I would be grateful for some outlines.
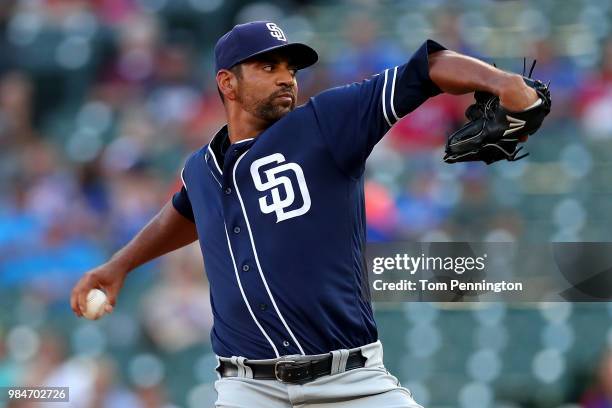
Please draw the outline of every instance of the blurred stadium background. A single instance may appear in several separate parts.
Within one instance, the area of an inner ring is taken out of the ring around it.
[[[187,153],[204,144],[224,120],[215,86],[211,57],[215,40],[236,23],[257,19],[278,21],[291,39],[311,43],[322,55],[319,65],[299,74],[301,101],[325,88],[361,79],[404,61],[428,36],[451,48],[520,72],[524,57],[538,59],[534,76],[551,81],[554,109],[541,131],[528,142],[529,158],[516,163],[443,165],[441,147],[447,134],[461,123],[470,98],[438,96],[399,123],[378,146],[369,160],[367,190],[369,240],[474,241],[611,241],[612,235],[610,208],[612,163],[612,3],[608,0],[547,0],[525,1],[445,0],[378,1],[270,0],[254,2],[235,0],[1,0],[0,15],[0,385],[69,385],[72,407],[209,407],[214,401],[215,360],[208,338],[211,321],[207,286],[198,247],[188,247],[131,274],[114,314],[94,323],[74,318],[68,304],[69,289],[84,271],[104,261],[142,226],[180,186],[179,173]],[[606,352],[612,341],[612,307],[607,304],[379,304],[375,305],[388,366],[426,407],[612,407],[612,360]]]

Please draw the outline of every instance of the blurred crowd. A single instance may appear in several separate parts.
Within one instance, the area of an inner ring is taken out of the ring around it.
[[[554,109],[533,148],[554,143],[560,157],[537,156],[511,166],[443,165],[440,159],[446,136],[464,122],[463,113],[472,96],[441,95],[428,101],[393,128],[373,153],[368,168],[366,207],[370,240],[501,240],[529,238],[540,230],[526,226],[533,204],[519,202],[531,191],[517,190],[516,186],[500,191],[499,183],[513,184],[538,165],[562,165],[568,161],[574,166],[557,175],[557,184],[580,183],[595,164],[586,142],[605,143],[612,134],[612,100],[612,41],[604,38],[592,45],[597,55],[570,52],[570,46],[555,40],[552,31],[525,39],[514,55],[506,44],[496,44],[492,27],[478,27],[476,11],[442,4],[406,10],[398,6],[397,15],[372,19],[376,6],[349,7],[347,16],[329,28],[328,13],[343,13],[328,5],[295,2],[281,7],[273,3],[228,4],[218,1],[193,0],[176,2],[133,0],[26,0],[3,2],[0,8],[0,145],[0,180],[3,192],[0,202],[0,256],[3,281],[32,280],[41,272],[77,275],[101,261],[131,238],[179,187],[178,176],[187,153],[205,144],[224,121],[211,66],[211,51],[216,38],[235,23],[247,19],[277,17],[291,36],[311,42],[321,52],[321,63],[299,75],[301,102],[324,88],[360,80],[404,61],[428,35],[448,47],[520,71],[520,55],[537,60],[535,75],[551,81]],[[599,233],[590,229],[584,203],[569,198],[553,209],[563,221],[539,239],[579,240]],[[568,144],[561,135],[576,132],[583,137]],[[491,40],[474,39],[474,31],[490,32]],[[554,189],[544,175],[532,178]],[[525,7],[519,17],[537,10]],[[411,35],[409,39],[397,38],[397,34]],[[59,286],[64,277],[53,277]],[[393,16],[396,28],[388,28]]]
[[[310,42],[322,57],[316,66],[298,74],[301,104],[321,90],[362,79],[406,61],[422,41],[431,37],[449,48],[492,62],[505,69],[521,72],[524,58],[537,60],[534,76],[550,82],[554,109],[539,133],[528,142],[532,156],[518,163],[444,165],[441,160],[445,138],[465,121],[463,114],[472,97],[441,95],[432,99],[397,124],[374,150],[367,167],[366,202],[369,241],[412,240],[473,240],[606,241],[612,239],[605,197],[612,192],[606,177],[612,170],[606,152],[612,152],[612,31],[609,1],[430,1],[394,2],[289,0],[285,1],[161,0],[5,0],[0,2],[0,284],[3,291],[18,291],[19,313],[15,304],[7,304],[0,315],[0,384],[86,381],[74,390],[76,399],[82,392],[86,407],[167,406],[164,388],[146,376],[160,367],[154,353],[175,353],[206,344],[211,323],[206,280],[198,247],[192,247],[142,269],[134,285],[138,294],[136,322],[118,313],[112,330],[120,345],[135,330],[143,330],[151,353],[129,361],[136,387],[128,390],[113,384],[118,363],[101,351],[72,355],[54,332],[44,334],[44,316],[67,315],[67,295],[73,283],[85,271],[99,264],[131,238],[180,186],[179,174],[187,154],[207,143],[224,121],[213,73],[212,50],[217,38],[237,23],[259,19],[276,20],[292,40]],[[36,360],[25,352],[17,365],[4,358],[11,339],[19,345],[35,342]],[[111,341],[87,325],[79,333],[88,341]],[[594,392],[585,398],[588,408],[610,407]],[[204,401],[213,392],[206,388],[193,390],[195,402]],[[41,316],[36,336],[29,327],[32,314]],[[214,366],[204,349],[202,363],[210,372]],[[95,367],[96,376],[82,376],[82,370]],[[596,390],[610,394],[608,379]],[[601,376],[610,376],[610,364],[603,365]],[[80,340],[71,339],[73,352]],[[129,306],[128,295],[119,300]]]

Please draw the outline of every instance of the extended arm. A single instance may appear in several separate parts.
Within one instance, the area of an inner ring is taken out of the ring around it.
[[[448,50],[442,50],[429,55],[429,72],[431,80],[444,92],[452,94],[461,94],[470,93],[478,90],[486,91],[499,96],[501,105],[510,111],[521,111],[532,105],[538,98],[537,93],[523,82],[522,76],[516,74],[505,72],[477,59]]]
[[[162,209],[128,244],[111,257],[108,262],[86,273],[73,289],[71,297],[71,306],[76,316],[82,316],[85,309],[87,293],[94,288],[105,289],[111,306],[106,307],[109,313],[115,304],[118,293],[122,286],[127,274],[139,266],[160,256],[194,242],[198,238],[195,224],[177,212],[172,203],[168,203]]]

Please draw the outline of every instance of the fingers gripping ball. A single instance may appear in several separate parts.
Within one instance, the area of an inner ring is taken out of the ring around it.
[[[86,309],[82,315],[88,319],[93,320],[97,319],[101,317],[105,314],[105,307],[107,303],[107,298],[106,294],[102,291],[98,289],[93,289],[88,292],[86,302]]]

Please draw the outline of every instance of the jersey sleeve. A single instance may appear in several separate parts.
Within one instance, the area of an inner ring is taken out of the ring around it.
[[[405,64],[384,71],[360,83],[355,83],[325,91],[311,99],[319,129],[339,167],[348,174],[358,178],[363,172],[366,160],[375,145],[396,122],[419,106],[430,97],[442,92],[429,77],[429,68],[428,55],[446,48],[432,40],[426,40]]]
[[[193,222],[195,222],[195,218],[193,212],[192,206],[184,183],[180,190],[173,195],[172,200],[172,204],[175,209],[183,216]]]

